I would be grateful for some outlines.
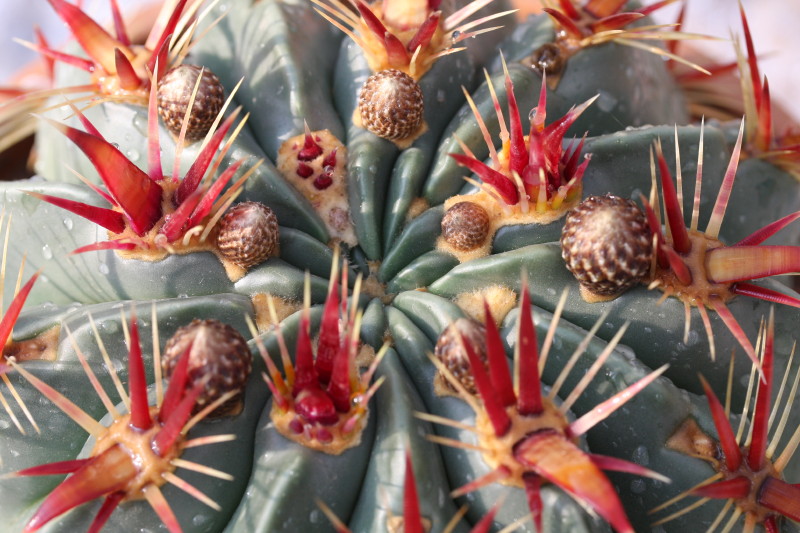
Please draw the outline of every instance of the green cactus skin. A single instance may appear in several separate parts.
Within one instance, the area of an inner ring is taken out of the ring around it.
[[[478,452],[431,443],[428,434],[474,442],[472,433],[419,419],[417,411],[474,424],[474,412],[460,399],[436,396],[431,385],[435,370],[428,356],[442,330],[465,313],[452,301],[457,295],[497,285],[519,292],[521,272],[527,273],[540,344],[564,287],[571,290],[542,379],[550,387],[589,328],[607,311],[606,317],[558,395],[565,397],[623,324],[631,323],[621,342],[570,410],[576,418],[667,361],[671,368],[625,407],[587,433],[579,445],[589,451],[634,461],[672,477],[671,485],[627,474],[609,474],[637,531],[651,530],[649,510],[711,475],[707,463],[666,449],[665,441],[686,418],[694,418],[711,436],[715,433],[696,373],[701,372],[721,397],[726,389],[730,353],[735,352],[732,411],[741,412],[751,364],[716,314],[711,314],[718,360],[711,361],[702,321],[694,309],[688,343],[683,344],[684,305],[671,297],[657,306],[661,293],[638,286],[610,303],[588,304],[580,299],[577,283],[564,267],[558,242],[562,224],[506,226],[496,233],[489,256],[464,263],[436,248],[446,198],[475,191],[449,153],[459,151],[456,135],[483,161],[489,150],[460,89],[469,91],[495,140],[500,131],[481,67],[487,64],[503,110],[507,99],[496,48],[504,52],[523,122],[536,104],[542,77],[519,61],[555,36],[549,17],[533,17],[516,28],[467,40],[467,51],[442,58],[420,81],[425,96],[427,131],[405,150],[351,124],[358,88],[370,72],[361,50],[315,12],[307,0],[231,0],[212,9],[212,17],[228,14],[193,47],[189,62],[205,65],[221,78],[228,91],[245,76],[231,106],[241,105],[251,116],[220,168],[245,157],[242,173],[258,159],[267,158],[250,179],[239,200],[259,200],[275,210],[281,225],[280,253],[232,284],[212,253],[195,253],[151,263],[120,259],[113,251],[68,255],[75,248],[106,239],[105,230],[23,193],[27,189],[95,204],[100,201],[62,165],[67,164],[96,183],[96,171],[72,143],[48,124],[39,128],[37,169],[43,178],[0,186],[2,204],[13,216],[8,263],[16,266],[27,253],[25,276],[44,268],[15,329],[15,340],[32,337],[53,324],[62,324],[57,362],[29,361],[24,367],[65,394],[99,420],[105,409],[89,386],[64,332],[67,325],[107,389],[112,388],[86,314],[90,311],[113,358],[125,362],[119,312],[136,299],[145,354],[153,353],[149,327],[150,300],[154,300],[162,340],[193,318],[217,317],[246,333],[244,317],[257,315],[250,298],[264,292],[299,303],[308,271],[312,304],[325,301],[334,254],[324,222],[272,165],[282,141],[305,130],[330,129],[347,147],[349,201],[359,245],[343,250],[349,287],[355,287],[357,274],[374,276],[359,302],[364,308],[361,339],[377,350],[386,340],[392,344],[376,375],[386,379],[371,403],[369,423],[359,446],[335,457],[307,450],[277,434],[269,420],[270,391],[259,376],[266,366],[256,355],[243,413],[231,419],[202,422],[191,435],[235,433],[235,441],[187,451],[185,457],[235,475],[233,483],[187,473],[185,477],[222,506],[218,513],[171,486],[164,491],[186,532],[335,531],[314,500],[319,498],[356,533],[386,531],[385,517],[402,515],[405,454],[412,456],[423,512],[438,533],[465,502],[469,512],[454,531],[466,532],[501,498],[503,503],[492,532],[529,514],[524,491],[493,485],[454,500],[448,493],[489,471]],[[689,123],[682,96],[661,57],[613,43],[582,50],[569,59],[557,88],[548,92],[548,122],[597,93],[602,95],[570,129],[578,137],[589,131],[582,153],[592,155],[584,177],[584,195],[610,193],[635,198],[650,191],[650,146],[660,138],[669,164],[673,168],[676,122],[686,205],[693,194],[700,127]],[[10,376],[43,430],[20,435],[0,409],[0,509],[11,531],[18,531],[59,479],[1,477],[22,468],[87,453],[87,436],[13,372]],[[742,160],[720,238],[732,243],[769,222],[800,209],[797,181],[784,171],[759,159]],[[87,116],[106,137],[143,167],[146,157],[146,109],[107,102],[87,110]],[[705,123],[700,228],[705,225],[734,144],[728,124]],[[611,532],[611,527],[554,486],[544,486],[543,532]],[[129,502],[116,509],[105,531],[161,530],[160,522],[146,502]],[[799,317],[797,308],[776,308],[776,377],[784,373]],[[770,305],[738,296],[728,305],[752,341]],[[712,523],[721,506],[709,504],[654,530],[672,532],[703,530]],[[97,501],[55,520],[42,531],[86,531],[99,505]],[[517,310],[506,316],[502,333],[509,357],[514,351]],[[164,170],[172,168],[176,141],[160,126]],[[292,357],[300,319],[296,313],[281,322]],[[797,222],[776,236],[777,243],[800,244],[800,227]],[[280,366],[277,337],[271,329],[260,335],[273,360]],[[58,84],[74,85],[81,76],[67,67],[58,69]],[[198,153],[196,145],[183,149],[179,167],[184,173]],[[800,463],[796,458],[787,471],[787,480],[796,482]],[[318,329],[322,307],[312,308],[312,333]],[[16,276],[6,275],[5,291],[12,293]],[[798,525],[784,520],[780,531],[799,531]],[[791,413],[790,430],[800,425],[800,413]],[[776,281],[762,285],[794,295]],[[499,1],[485,8],[494,13],[507,7]],[[534,532],[530,520],[519,527]]]
[[[563,115],[571,106],[584,101],[596,94],[600,94],[597,104],[575,122],[570,132],[581,136],[586,130],[592,135],[614,132],[629,126],[642,126],[648,124],[686,124],[689,120],[683,96],[662,58],[652,53],[612,42],[579,50],[565,61],[559,82],[553,93],[553,102],[548,104],[548,112],[558,116]],[[518,26],[500,47],[508,63],[521,61],[532,54],[542,44],[553,41],[555,29],[551,17],[543,14],[529,19]],[[494,73],[500,70],[500,63],[496,59],[491,69]],[[644,19],[631,26],[648,23],[649,19]]]

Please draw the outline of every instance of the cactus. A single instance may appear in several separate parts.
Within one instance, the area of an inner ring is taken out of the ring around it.
[[[800,414],[793,408],[800,371],[793,357],[800,296],[773,275],[800,272],[798,149],[791,138],[773,135],[769,84],[762,80],[743,10],[744,50],[738,50],[745,120],[724,122],[691,116],[693,94],[675,65],[706,71],[680,57],[678,42],[699,37],[653,23],[649,15],[670,1],[641,6],[614,0],[547,1],[543,13],[518,21],[505,1],[178,0],[165,3],[143,47],[130,42],[116,0],[112,0],[113,35],[68,0],[49,0],[76,37],[77,47],[57,51],[43,38],[31,46],[56,63],[52,88],[22,96],[0,112],[3,131],[13,130],[15,111],[46,104],[37,120],[36,178],[0,184],[6,226],[0,289],[15,294],[0,323],[5,348],[0,359],[0,503],[9,531],[448,531],[697,531],[719,527],[798,531]]]

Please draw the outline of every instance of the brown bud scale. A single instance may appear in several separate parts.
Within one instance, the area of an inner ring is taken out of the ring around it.
[[[268,207],[258,202],[244,202],[235,205],[229,209],[219,222],[219,228],[217,238],[217,247],[221,256],[246,270],[261,263],[270,257],[277,254],[279,242],[279,230],[277,218],[273,211]]]
[[[415,80],[403,72],[393,69],[387,69],[379,72],[369,77],[362,87],[359,96],[359,112],[362,123],[365,128],[380,137],[390,140],[400,140],[408,138],[418,131],[423,119],[423,92]]]
[[[471,369],[469,360],[459,336],[463,336],[465,342],[469,343],[479,358],[485,363],[487,361],[485,341],[486,332],[484,324],[473,319],[460,318],[443,331],[436,343],[434,354],[470,394],[477,394],[477,389]],[[450,390],[455,388],[448,381],[444,380]]]
[[[218,77],[209,70],[196,65],[182,64],[167,71],[158,83],[157,98],[159,114],[167,127],[175,136],[179,135],[192,93],[198,78],[202,71],[202,77],[189,119],[185,137],[186,142],[195,142],[204,138],[221,110],[225,100],[224,89]]]
[[[189,325],[179,328],[167,343],[162,361],[162,367],[166,376],[171,377],[184,351],[191,345],[188,367],[188,378],[187,389],[191,390],[195,385],[210,376],[195,406],[195,413],[230,391],[242,391],[252,369],[252,356],[246,341],[236,329],[217,320],[211,319],[201,320],[195,319]],[[241,403],[241,397],[234,397],[212,412],[211,416],[219,417],[234,412]]]
[[[454,248],[460,251],[469,251],[478,248],[484,244],[489,234],[490,226],[490,218],[485,209],[476,203],[465,201],[456,203],[447,210],[442,220],[441,226],[444,239]]]
[[[562,255],[568,268],[583,286],[597,296],[614,296],[640,282],[649,272],[653,255],[652,234],[644,214],[635,203],[629,200],[611,195],[589,197],[567,215],[561,238]]]

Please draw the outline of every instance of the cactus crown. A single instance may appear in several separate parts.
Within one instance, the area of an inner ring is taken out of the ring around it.
[[[524,136],[512,80],[505,68],[505,87],[508,100],[509,123],[507,127],[491,80],[487,77],[501,130],[502,149],[498,153],[482,118],[469,95],[465,94],[483,134],[492,159],[492,167],[477,159],[466,145],[458,140],[464,154],[449,154],[458,164],[467,168],[481,177],[485,189],[504,206],[514,206],[523,214],[547,213],[551,211],[556,219],[580,199],[582,177],[589,160],[589,156],[580,161],[583,142],[572,143],[564,150],[562,141],[568,129],[594,100],[590,99],[546,127],[546,83],[542,84],[538,105],[530,114],[530,132]]]
[[[305,289],[305,302],[295,350],[295,361],[293,365],[278,324],[283,375],[272,361],[262,343],[257,340],[259,350],[268,368],[268,375],[263,375],[273,395],[271,417],[277,430],[287,438],[319,451],[336,455],[359,444],[362,431],[367,422],[368,402],[380,386],[381,380],[370,386],[370,381],[387,346],[377,355],[367,371],[358,377],[356,358],[360,347],[360,333],[361,315],[357,313],[355,303],[348,312],[346,269],[342,269],[341,296],[339,290],[337,253],[334,261],[315,354],[310,335],[310,286],[307,278]],[[353,302],[357,301],[360,290],[360,277],[353,292]],[[271,311],[274,317],[274,309],[270,301]]]

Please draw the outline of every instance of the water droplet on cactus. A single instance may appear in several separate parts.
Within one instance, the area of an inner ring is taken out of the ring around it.
[[[53,256],[52,250],[48,244],[45,244],[42,248],[42,255],[45,260],[50,260]]]
[[[599,96],[597,100],[597,107],[601,110],[605,112],[611,112],[617,105],[618,101],[616,97],[609,93],[605,91],[600,91]]]
[[[29,214],[33,214],[36,210],[42,203],[37,199],[32,196],[26,195],[22,195],[20,198],[20,202],[23,207]]]
[[[140,154],[137,150],[133,149],[129,149],[131,150],[126,151],[126,155],[131,162],[135,162],[139,160],[140,156]]]
[[[208,522],[210,518],[208,515],[202,514],[197,514],[199,515],[195,515],[192,519],[192,524],[196,526],[201,526]]]
[[[309,519],[310,523],[314,524],[319,522],[320,520],[320,515],[321,513],[317,510],[313,510],[309,515]]]
[[[646,489],[646,482],[642,479],[633,479],[630,484],[630,489],[632,493],[637,494],[642,494]]]
[[[436,100],[440,103],[444,103],[446,99],[446,94],[444,90],[438,90],[436,94]]]
[[[63,218],[63,223],[67,230],[72,230],[74,226],[74,221],[70,218]]]
[[[632,457],[632,461],[640,465],[645,466],[649,465],[649,454],[647,448],[643,445],[639,445],[634,451]]]
[[[0,419],[0,430],[5,430],[10,428],[10,424],[8,420],[4,419]]]
[[[108,265],[105,263],[100,263],[98,266],[98,270],[101,274],[106,275],[108,275],[110,270],[109,269]]]

